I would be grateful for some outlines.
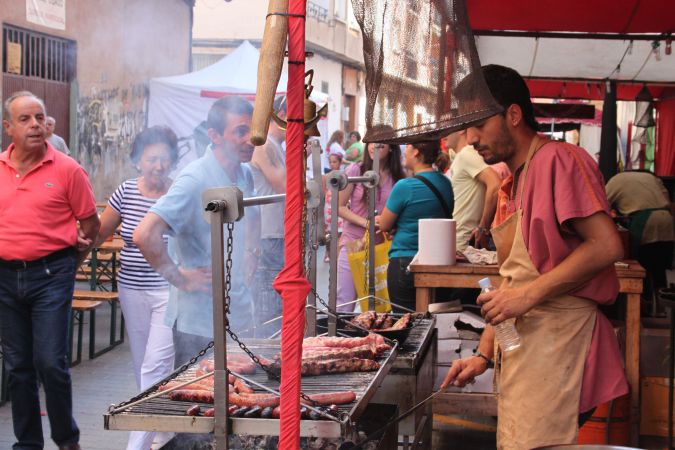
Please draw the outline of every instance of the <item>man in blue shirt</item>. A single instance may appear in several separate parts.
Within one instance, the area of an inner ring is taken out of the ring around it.
[[[253,179],[249,168],[244,163],[250,161],[254,148],[249,142],[252,105],[239,97],[225,97],[215,102],[208,113],[207,124],[211,144],[202,157],[185,166],[165,196],[159,199],[136,229],[133,240],[152,267],[172,285],[166,319],[171,325],[175,322],[174,341],[177,366],[187,361],[208,344],[213,335],[213,315],[211,273],[211,236],[210,226],[203,217],[202,194],[204,190],[216,187],[237,186],[246,197],[254,196]],[[253,315],[251,298],[244,274],[255,272],[244,255],[255,253],[250,250],[259,247],[260,226],[258,208],[246,208],[244,222],[235,224],[229,322],[234,332],[241,336],[252,326]],[[170,236],[168,249],[162,244],[165,233]]]

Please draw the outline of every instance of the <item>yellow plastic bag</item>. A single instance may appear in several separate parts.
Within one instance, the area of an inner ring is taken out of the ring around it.
[[[362,299],[360,302],[361,310],[365,311],[369,310],[368,287],[368,260],[367,256],[368,248],[368,232],[363,239],[359,240],[346,242],[349,263],[357,296],[357,298]],[[389,260],[388,254],[391,246],[391,240],[386,239],[381,243],[376,245],[374,262],[375,266],[375,297],[379,299],[388,301],[375,301],[375,311],[380,312],[388,312],[392,309],[389,301],[389,296],[387,286],[387,271]]]

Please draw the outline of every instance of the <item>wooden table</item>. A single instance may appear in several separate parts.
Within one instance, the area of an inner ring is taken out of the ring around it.
[[[628,268],[616,267],[620,285],[619,292],[626,295],[626,341],[625,350],[626,374],[631,392],[630,424],[631,444],[637,446],[639,437],[640,391],[640,373],[639,369],[640,353],[640,328],[641,324],[640,301],[640,295],[643,289],[643,280],[646,271],[635,261],[626,261]],[[410,271],[414,274],[416,290],[416,310],[421,311],[427,311],[429,304],[434,302],[435,288],[477,288],[479,279],[486,277],[491,277],[493,286],[499,286],[501,282],[498,267],[494,265],[476,265],[465,263],[459,263],[453,266],[435,266],[415,264],[410,266]]]

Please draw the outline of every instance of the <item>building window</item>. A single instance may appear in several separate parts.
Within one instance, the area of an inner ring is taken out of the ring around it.
[[[329,19],[328,17],[329,5],[327,0],[316,0],[312,1],[307,1],[307,16],[315,19],[320,22],[328,23]]]
[[[345,22],[347,21],[348,13],[347,0],[335,0],[334,7],[334,15],[336,19]]]
[[[415,80],[417,79],[418,70],[417,63],[414,53],[407,49],[405,51],[405,76],[410,79]]]
[[[22,76],[67,83],[75,78],[76,47],[75,42],[12,26],[4,25],[2,42],[3,47],[2,60],[2,68],[3,72]]]
[[[322,81],[321,84],[321,92],[328,94],[329,92],[329,83],[326,81]]]

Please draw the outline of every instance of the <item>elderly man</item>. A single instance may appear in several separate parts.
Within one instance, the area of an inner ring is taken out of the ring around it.
[[[478,300],[487,324],[475,356],[455,361],[442,385],[462,386],[484,371],[494,360],[498,366],[496,381],[499,391],[497,444],[500,449],[525,449],[576,443],[578,425],[594,407],[628,392],[617,341],[610,323],[597,308],[597,304],[613,303],[618,292],[618,281],[613,264],[623,255],[621,242],[611,217],[602,179],[595,163],[583,149],[566,143],[554,142],[539,136],[527,85],[516,71],[502,66],[489,65],[482,69],[488,88],[504,111],[466,129],[467,143],[473,146],[488,164],[505,161],[513,175],[505,180],[499,191],[496,217],[491,231],[497,248],[501,276],[504,280],[499,289],[479,295]],[[522,344],[507,352],[495,345],[493,327],[513,318]],[[466,90],[458,88],[458,94],[471,91],[470,86]],[[468,105],[471,99],[462,98]]]
[[[251,160],[254,148],[249,142],[252,105],[240,97],[225,97],[215,102],[209,111],[207,119],[208,134],[211,143],[203,156],[189,164],[182,170],[165,196],[159,199],[135,230],[133,240],[151,266],[172,285],[166,319],[174,326],[175,362],[179,366],[197,354],[213,338],[213,319],[211,279],[211,241],[210,226],[203,217],[202,192],[213,187],[237,186],[247,198],[254,195],[253,179],[249,168],[242,164]],[[252,303],[246,278],[255,272],[249,257],[246,269],[244,265],[245,253],[249,256],[259,248],[260,226],[257,207],[247,208],[244,223],[235,224],[230,297],[230,327],[239,334],[252,327]],[[168,250],[163,239],[165,234],[170,236]]]
[[[72,159],[55,150],[46,140],[45,109],[43,101],[26,90],[11,95],[4,103],[3,127],[13,143],[0,156],[0,334],[5,366],[8,372],[14,431],[17,439],[13,449],[42,449],[44,445],[38,390],[38,378],[43,384],[53,440],[60,449],[79,449],[79,430],[73,417],[71,383],[68,358],[68,332],[76,267],[86,254],[100,227],[93,193],[86,172]],[[78,240],[78,221],[82,237]]]
[[[56,149],[69,156],[72,155],[64,139],[54,133],[56,122],[55,118],[51,116],[47,116],[45,121],[46,127],[46,140]]]

